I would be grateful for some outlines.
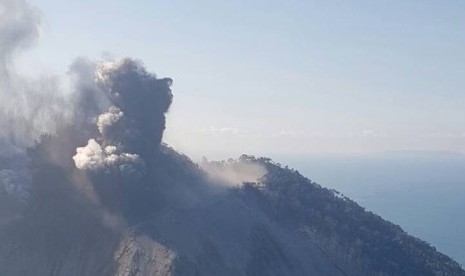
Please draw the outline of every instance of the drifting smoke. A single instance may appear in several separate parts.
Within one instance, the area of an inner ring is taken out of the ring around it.
[[[17,198],[23,198],[28,195],[31,187],[31,178],[26,149],[37,145],[45,135],[54,135],[58,130],[72,126],[79,130],[80,135],[69,133],[57,143],[50,146],[49,153],[60,157],[56,163],[61,162],[66,159],[70,159],[66,149],[70,147],[75,147],[76,140],[80,140],[81,136],[89,136],[93,131],[89,126],[95,116],[108,106],[108,101],[95,82],[95,63],[82,58],[77,59],[72,65],[67,76],[46,76],[33,79],[27,78],[19,74],[15,68],[15,60],[18,54],[30,47],[38,40],[40,32],[41,19],[38,11],[30,6],[23,0],[0,0],[0,160],[7,160],[0,163],[0,183],[6,193]]]
[[[0,67],[4,75],[11,63],[13,55],[18,51],[31,45],[36,40],[39,35],[40,18],[37,11],[32,8],[23,0],[1,0],[0,3],[0,56]]]
[[[97,63],[88,59],[89,58],[79,57],[71,65],[68,74],[71,85],[71,100],[74,111],[73,121],[73,125],[80,125],[82,130],[88,131],[86,136],[90,137],[92,132],[95,119],[104,110],[109,109],[110,103],[105,94],[98,86],[95,80],[95,73],[97,69]]]
[[[226,161],[213,161],[209,162],[208,160],[204,159],[200,164],[203,170],[207,172],[211,179],[217,183],[221,183],[230,186],[236,186],[241,185],[246,182],[258,182],[264,177],[267,172],[266,168],[262,165],[258,163],[254,162],[248,162],[244,158],[240,159],[230,159]]]
[[[3,144],[0,148],[8,150],[14,147],[21,148],[32,145],[38,140],[43,133],[53,133],[57,128],[56,122],[71,117],[69,104],[62,95],[62,85],[58,77],[46,77],[35,80],[27,79],[16,73],[14,66],[14,57],[22,50],[32,45],[38,39],[40,27],[40,18],[37,11],[30,7],[24,0],[0,0],[0,139]]]
[[[18,53],[32,45],[39,36],[40,24],[40,17],[37,11],[29,6],[24,0],[0,0],[0,158],[4,161],[0,163],[0,190],[16,199],[23,199],[28,196],[31,185],[31,178],[26,161],[25,147],[34,145],[43,133],[53,133],[56,129],[56,122],[70,117],[70,113],[65,100],[60,94],[60,80],[55,77],[47,77],[34,80],[26,79],[15,72],[14,59]]]

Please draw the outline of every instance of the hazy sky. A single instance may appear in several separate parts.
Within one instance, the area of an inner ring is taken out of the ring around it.
[[[29,0],[42,11],[44,23],[42,37],[37,47],[23,55],[19,64],[23,71],[29,73],[63,73],[76,56],[87,56],[92,58],[129,56],[143,59],[149,70],[174,79],[174,102],[169,113],[165,141],[196,157],[202,154],[213,157],[251,153],[259,155],[282,154],[339,153],[358,153],[397,150],[465,151],[465,1],[258,1],[100,0]]]

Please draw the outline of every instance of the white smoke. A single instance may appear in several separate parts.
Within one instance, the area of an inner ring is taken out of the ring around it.
[[[50,76],[34,79],[27,79],[16,72],[15,68],[14,59],[20,51],[32,45],[39,38],[40,24],[40,17],[38,12],[22,0],[0,0],[0,140],[4,143],[3,148],[8,147],[22,148],[33,145],[45,133],[53,133],[56,129],[57,123],[70,118],[72,114],[69,102],[64,95],[65,86],[59,77]]]
[[[214,182],[223,184],[227,186],[239,186],[246,182],[258,182],[264,177],[267,172],[266,168],[262,165],[258,163],[251,162],[247,162],[247,160],[239,159],[230,159],[226,161],[209,161],[205,159],[200,163],[201,168],[205,171]]]
[[[97,125],[98,129],[102,136],[104,140],[109,141],[116,139],[117,140],[121,140],[121,137],[124,133],[119,132],[122,128],[124,113],[117,107],[111,106],[108,112],[101,114],[97,119]]]
[[[139,173],[145,165],[137,154],[124,153],[119,151],[116,146],[110,146],[102,147],[98,142],[93,139],[90,139],[85,147],[81,147],[77,148],[77,152],[73,159],[77,168],[82,170],[97,171],[102,171],[109,174],[112,173],[119,172],[130,175],[131,174]]]

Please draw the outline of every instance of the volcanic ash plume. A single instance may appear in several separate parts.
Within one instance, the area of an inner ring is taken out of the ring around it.
[[[168,78],[159,79],[154,75],[147,72],[140,62],[129,59],[124,59],[117,62],[104,63],[98,67],[96,74],[98,84],[106,93],[111,103],[123,113],[121,127],[125,126],[125,135],[122,137],[103,137],[109,139],[122,139],[120,142],[125,149],[143,155],[153,151],[160,144],[165,126],[165,115],[172,101],[172,96],[170,88],[172,80]],[[111,114],[117,111],[110,109]]]
[[[147,159],[154,154],[160,144],[165,126],[165,115],[172,101],[172,96],[170,88],[171,79],[158,79],[155,75],[148,73],[140,62],[130,59],[124,59],[114,62],[107,62],[98,66],[95,74],[97,84],[106,95],[112,105],[108,111],[98,116],[96,122],[100,135],[99,139],[90,139],[85,147],[78,148],[76,154],[73,158],[78,169],[94,172],[103,172],[110,173],[119,172],[124,174],[128,173],[132,174],[143,171]]]

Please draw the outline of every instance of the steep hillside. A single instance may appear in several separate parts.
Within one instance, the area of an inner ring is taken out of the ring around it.
[[[360,206],[348,198],[340,195],[337,191],[326,189],[304,177],[294,170],[282,167],[269,159],[244,156],[237,161],[223,163],[223,166],[235,166],[235,162],[260,164],[267,168],[267,173],[260,182],[247,184],[236,191],[244,198],[244,202],[258,205],[261,210],[282,226],[302,236],[319,247],[323,251],[348,275],[461,275],[465,273],[457,263],[445,255],[438,252],[426,242],[409,235],[398,226],[383,219],[375,214],[366,211]]]
[[[266,173],[260,180],[231,188],[211,183],[206,174],[185,156],[163,146],[151,170],[151,174],[137,189],[144,189],[144,198],[137,194],[124,198],[117,210],[109,212],[82,194],[76,186],[77,172],[48,163],[34,168],[34,191],[27,207],[13,220],[0,227],[0,275],[7,275],[465,275],[459,265],[424,242],[408,235],[398,227],[363,209],[354,202],[314,183],[292,170],[281,167],[268,159],[246,156],[227,162],[210,162],[211,166],[216,166],[222,169],[252,164],[264,166]]]
[[[0,275],[90,275],[117,275],[121,276],[148,275],[319,275],[324,276],[355,275],[465,275],[459,265],[424,242],[408,235],[398,227],[363,209],[354,202],[312,182],[295,171],[281,167],[269,159],[246,156],[224,162],[204,162],[199,166],[161,142],[165,125],[165,115],[172,101],[171,79],[158,77],[147,71],[140,61],[129,59],[86,66],[85,85],[71,122],[58,124],[53,135],[44,135],[26,151],[10,151],[10,156],[0,158]],[[96,107],[103,96],[102,110]]]

